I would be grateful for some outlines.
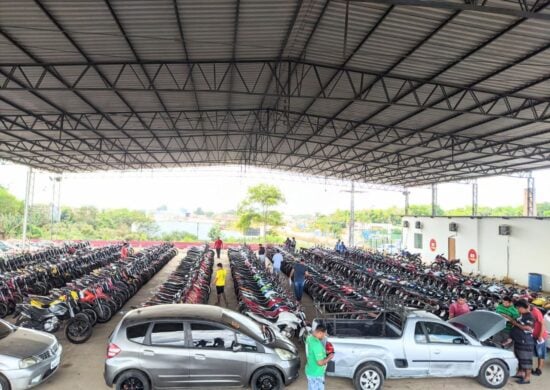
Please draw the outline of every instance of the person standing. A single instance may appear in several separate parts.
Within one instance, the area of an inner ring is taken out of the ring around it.
[[[512,298],[509,296],[505,296],[500,304],[496,308],[495,312],[502,315],[515,319],[519,318],[519,313],[513,304]],[[513,327],[509,320],[505,328],[494,337],[494,340],[499,343],[507,345],[507,344],[511,344],[510,333]]]
[[[534,350],[534,355],[537,360],[537,365],[536,369],[532,370],[532,374],[536,376],[542,375],[542,369],[547,355],[546,344],[546,340],[548,337],[548,333],[545,327],[544,321],[544,317],[540,310],[535,306],[531,304],[530,310],[531,314],[534,318],[533,335],[535,345]]]
[[[273,271],[274,275],[278,276],[278,275],[281,271],[281,267],[283,259],[283,255],[281,254],[279,249],[276,249],[276,253],[274,254],[272,259],[273,263]]]
[[[220,259],[220,256],[223,245],[223,241],[219,238],[221,237],[217,237],[217,239],[214,243],[214,248],[216,252],[217,258]]]
[[[126,260],[128,258],[129,250],[129,244],[126,242],[125,241],[121,249],[121,258],[122,260]]]
[[[302,299],[305,281],[305,278],[307,274],[307,267],[305,263],[305,259],[301,258],[299,263],[295,264],[293,269],[290,274],[290,279],[293,278],[295,295],[296,299],[300,303]]]
[[[223,268],[223,264],[222,263],[218,263],[217,265],[217,269],[215,277],[215,283],[217,294],[217,305],[221,305],[221,298],[223,298],[226,308],[227,306],[227,300],[224,289],[227,275],[227,271]]]
[[[291,241],[289,237],[287,237],[284,243],[285,249],[285,250],[289,250],[290,249]]]
[[[264,246],[260,243],[259,245],[258,252],[258,257],[260,261],[260,263],[262,263],[267,271],[269,271],[270,267],[270,263],[266,260],[266,250]]]
[[[260,243],[259,245],[258,252],[259,261],[264,262],[265,259],[265,255],[266,251],[264,246]]]
[[[311,335],[308,336],[306,340],[306,358],[307,360],[305,370],[308,383],[308,390],[324,390],[325,376],[326,367],[329,361],[334,358],[334,354],[332,353],[327,356],[325,347],[322,341],[326,336],[326,328],[322,325],[318,325]]]
[[[293,253],[294,254],[296,250],[296,241],[295,237],[292,237],[292,239],[290,243],[290,249],[291,253]]]
[[[519,384],[529,384],[530,382],[531,372],[533,364],[532,359],[535,345],[533,337],[533,329],[535,321],[529,310],[529,303],[525,300],[520,300],[515,303],[515,305],[518,310],[520,317],[516,319],[512,319],[511,317],[507,317],[513,326],[510,335],[514,343],[514,353],[518,361],[518,371],[516,377]]]
[[[340,249],[340,239],[338,239],[335,245],[335,246],[334,250],[339,253]]]
[[[452,303],[449,308],[449,319],[451,319],[470,312],[470,308],[467,302],[466,301],[466,296],[460,293],[459,297],[456,302]]]

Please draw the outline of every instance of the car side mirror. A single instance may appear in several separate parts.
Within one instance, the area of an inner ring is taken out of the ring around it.
[[[242,345],[238,344],[234,344],[232,348],[233,352],[239,352],[243,350]]]
[[[458,337],[453,339],[453,344],[467,344],[466,340],[465,339],[461,337]]]

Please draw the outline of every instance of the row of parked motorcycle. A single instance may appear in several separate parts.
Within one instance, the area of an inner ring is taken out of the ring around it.
[[[177,254],[177,250],[170,244],[166,243],[148,248],[126,259],[120,259],[119,253],[106,265],[67,283],[62,288],[53,288],[48,296],[27,295],[24,299],[24,303],[17,303],[15,311],[16,325],[23,327],[54,333],[63,328],[66,336],[69,341],[76,344],[83,343],[91,337],[93,326],[97,323],[103,323],[109,321],[116,312],[148,281],[167,263]],[[120,253],[120,245],[117,245],[118,249]]]
[[[94,249],[84,244],[80,249],[71,255],[67,252],[54,253],[47,259],[43,259],[39,262],[31,262],[25,267],[21,266],[16,270],[0,273],[0,319],[15,311],[16,304],[22,303],[24,298],[30,295],[46,295],[54,288],[64,287],[66,283],[83,276],[120,258],[120,245],[111,245]]]
[[[0,272],[4,272],[13,271],[27,267],[31,265],[47,262],[53,257],[65,254],[71,254],[78,250],[89,248],[89,242],[84,241],[82,242],[67,242],[61,246],[57,246],[47,247],[41,250],[30,252],[24,252],[6,255],[2,255],[0,258]]]
[[[389,301],[396,301],[403,306],[419,308],[433,313],[445,320],[449,318],[449,305],[461,295],[466,295],[471,310],[493,310],[505,295],[510,295],[528,299],[536,304],[536,297],[525,289],[514,286],[507,286],[497,281],[470,275],[463,275],[453,272],[436,271],[430,266],[425,266],[416,262],[377,253],[355,250],[342,254],[323,248],[314,248],[301,251],[300,256],[306,258],[309,274],[306,279],[305,290],[323,310],[334,313],[345,312],[348,317],[362,317],[365,312],[379,309]],[[291,254],[284,252],[283,272],[289,273],[296,258]],[[539,300],[542,310],[545,311],[546,300]]]
[[[241,247],[237,249],[229,249],[228,253],[235,291],[239,304],[239,311],[258,322],[271,328],[290,338],[302,335],[306,328],[306,318],[301,306],[294,297],[293,293],[285,288],[277,277],[266,270],[265,266],[248,247]]]
[[[200,247],[193,247],[188,250],[185,257],[181,259],[179,264],[162,285],[157,288],[152,297],[141,305],[143,307],[164,304],[187,303],[192,304],[207,304],[210,296],[210,285],[212,277],[214,258],[214,253],[207,245]]]

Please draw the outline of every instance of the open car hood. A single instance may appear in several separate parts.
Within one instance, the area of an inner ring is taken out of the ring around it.
[[[500,315],[494,312],[479,310],[480,311],[475,311],[461,315],[450,320],[448,322],[452,324],[461,324],[473,332],[480,341],[485,341],[505,328],[507,321]]]

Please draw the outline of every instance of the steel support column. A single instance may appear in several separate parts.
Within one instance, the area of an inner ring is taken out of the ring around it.
[[[350,213],[349,230],[349,234],[348,245],[350,248],[354,246],[354,237],[355,219],[354,215],[355,207],[354,205],[355,187],[353,180],[351,183],[351,188],[350,193],[351,197],[350,202]]]
[[[432,217],[436,216],[437,212],[437,184],[433,183],[431,186],[432,193],[431,214]]]
[[[472,216],[477,216],[478,214],[478,185],[477,181],[476,181],[472,183]]]
[[[533,178],[531,174],[527,179],[527,185],[525,197],[526,197],[525,202],[526,200],[526,208],[525,206],[526,215],[531,217],[536,216],[535,190],[535,186],[534,177]]]
[[[408,189],[404,189],[406,190],[401,193],[404,195],[405,199],[405,203],[404,214],[407,215],[409,214],[409,198],[410,192]]]
[[[27,233],[28,219],[29,207],[31,195],[31,182],[33,175],[32,167],[29,167],[27,173],[27,177],[25,191],[25,200],[24,209],[23,228],[22,237],[23,243],[23,247],[26,248]]]

